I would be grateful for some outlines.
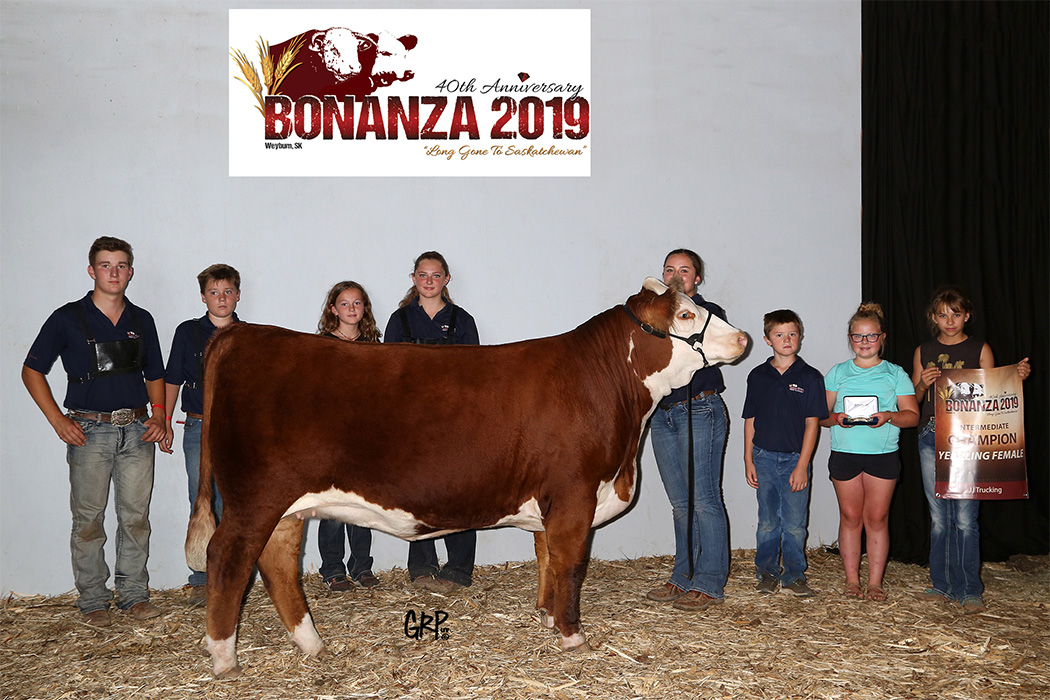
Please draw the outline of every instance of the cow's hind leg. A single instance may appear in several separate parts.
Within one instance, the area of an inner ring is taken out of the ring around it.
[[[547,536],[545,532],[534,532],[535,549],[538,567],[538,583],[537,608],[540,612],[540,621],[547,628],[554,628],[554,586],[551,574]]]
[[[262,536],[248,537],[231,533],[252,531],[237,520],[236,515],[228,510],[208,545],[206,629],[206,647],[212,658],[214,675],[218,678],[232,678],[240,674],[236,650],[236,634],[242,598],[248,583],[254,563],[263,545]]]
[[[545,522],[549,563],[549,575],[553,578],[554,596],[554,623],[561,634],[560,647],[563,651],[591,649],[581,628],[579,612],[580,590],[586,570],[586,556],[587,540],[590,529],[590,518],[580,518],[579,512],[589,512],[584,508],[571,513],[551,514]]]
[[[324,651],[324,645],[313,624],[300,584],[298,562],[302,541],[303,521],[287,516],[278,523],[258,560],[259,573],[280,618],[294,643],[307,655],[321,655]]]

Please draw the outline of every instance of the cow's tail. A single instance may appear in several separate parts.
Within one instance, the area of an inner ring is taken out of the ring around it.
[[[206,451],[202,451],[200,462],[198,491],[189,522],[185,546],[186,562],[191,569],[198,571],[206,571],[207,549],[210,540],[216,529],[216,518],[212,507],[213,495],[213,481],[210,460]]]
[[[192,569],[198,571],[206,571],[207,555],[207,547],[216,528],[216,519],[211,505],[213,488],[210,471],[205,479],[202,467],[200,484],[189,522],[185,545],[185,554],[187,565]]]
[[[214,493],[214,485],[211,452],[208,448],[210,437],[209,433],[212,393],[209,389],[213,382],[211,376],[215,373],[214,366],[222,350],[212,352],[218,338],[227,327],[215,332],[209,341],[205,355],[204,388],[204,416],[201,427],[201,449],[199,462],[198,489],[189,522],[185,545],[185,556],[188,566],[195,571],[206,571],[208,545],[216,529],[216,518],[212,505]]]

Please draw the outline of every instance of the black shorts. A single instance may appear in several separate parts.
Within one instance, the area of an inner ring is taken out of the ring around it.
[[[835,480],[846,481],[853,479],[863,472],[880,479],[894,480],[899,478],[901,470],[901,465],[898,451],[882,454],[857,454],[832,451],[828,465],[830,477]]]

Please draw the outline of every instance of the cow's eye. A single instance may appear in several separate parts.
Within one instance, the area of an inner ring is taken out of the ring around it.
[[[678,318],[682,320],[687,320],[692,319],[695,315],[690,311],[684,310],[679,312]]]

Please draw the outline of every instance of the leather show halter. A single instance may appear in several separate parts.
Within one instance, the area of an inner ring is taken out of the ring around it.
[[[673,333],[661,331],[647,323],[642,322],[630,309],[625,303],[622,307],[627,316],[646,333],[658,338],[663,338],[670,337],[681,340],[689,344],[692,349],[700,354],[704,363],[703,368],[708,368],[710,364],[706,357],[702,345],[705,334],[713,314],[708,311],[708,315],[702,328],[699,333],[695,333],[688,337],[681,336]]]

